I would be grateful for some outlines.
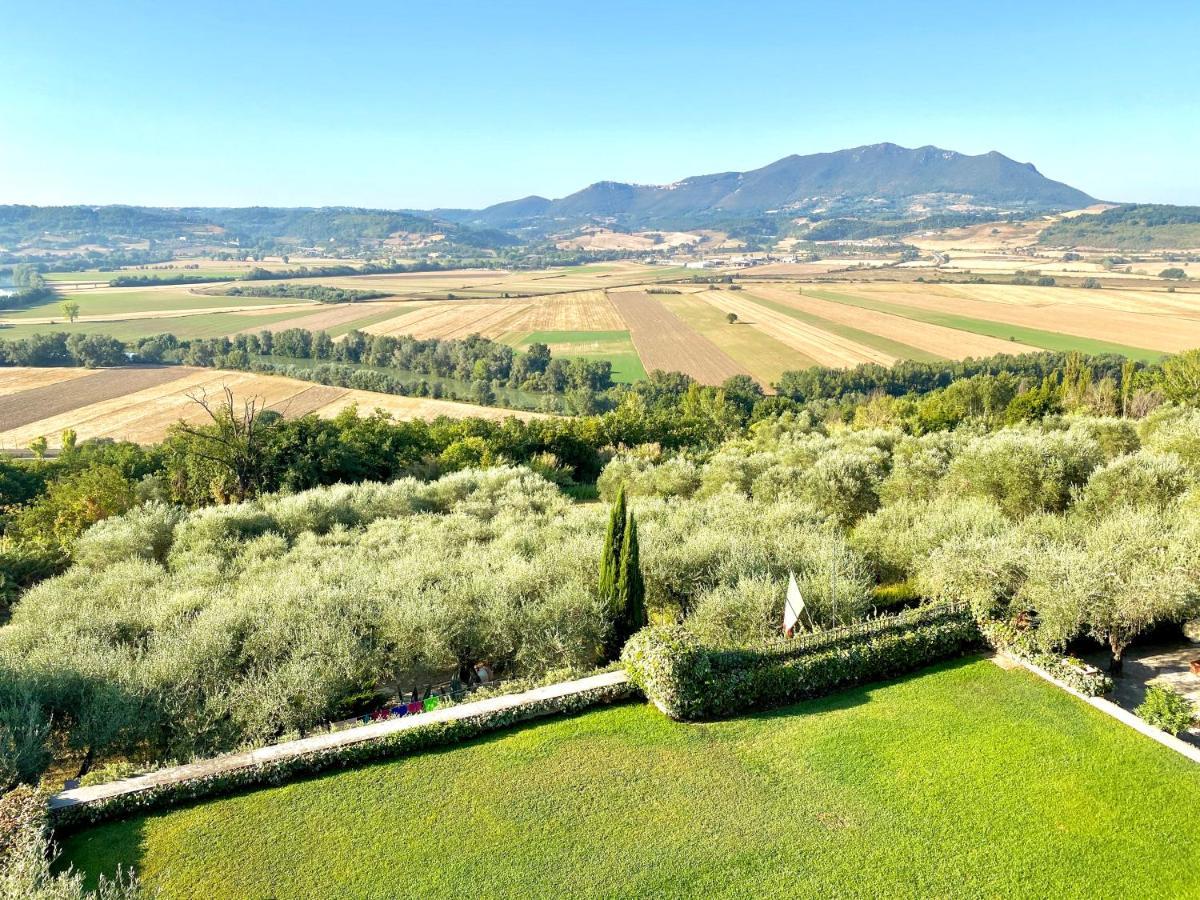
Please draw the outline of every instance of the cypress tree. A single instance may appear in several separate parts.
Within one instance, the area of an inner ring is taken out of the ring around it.
[[[622,485],[611,509],[604,545],[600,561],[598,588],[599,595],[610,607],[614,607],[617,599],[617,584],[625,534],[626,514],[625,493]]]
[[[619,639],[622,644],[638,630],[647,624],[644,584],[641,572],[636,520],[631,511],[623,545],[616,591],[618,605],[617,616]]]

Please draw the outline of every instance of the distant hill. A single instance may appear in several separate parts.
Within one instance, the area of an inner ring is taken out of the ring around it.
[[[1042,176],[1032,164],[1016,162],[997,152],[971,156],[930,146],[912,149],[886,143],[828,153],[789,156],[756,170],[696,176],[668,185],[650,186],[607,181],[597,183],[555,201],[535,196],[495,205],[475,212],[455,211],[454,220],[478,226],[513,229],[560,222],[566,224],[607,219],[626,226],[659,227],[669,224],[695,226],[709,220],[751,217],[765,213],[826,214],[906,214],[953,210],[1048,211],[1080,208],[1096,201],[1084,192]]]
[[[447,242],[467,247],[511,246],[519,241],[504,232],[477,229],[422,214],[398,211],[344,207],[299,208],[259,207],[229,208],[186,207],[172,208],[84,205],[47,207],[0,205],[0,245],[9,246],[38,242],[72,240],[93,243],[152,240],[162,242],[202,240],[251,247],[265,243],[292,243],[304,246],[328,245],[355,246],[379,242],[396,233],[419,234],[444,233]]]
[[[1059,221],[1043,230],[1039,236],[1039,243],[1049,246],[1092,247],[1104,249],[1125,250],[1178,249],[1183,250],[1200,249],[1200,207],[1139,204],[1119,206],[1094,215],[1081,215]]]

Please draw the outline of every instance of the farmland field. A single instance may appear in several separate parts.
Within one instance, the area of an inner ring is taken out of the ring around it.
[[[1021,302],[1024,294],[1004,293],[1001,300],[978,299],[978,292],[965,292],[968,287],[1006,288],[1002,286],[955,285],[948,297],[943,287],[918,286],[921,290],[896,290],[890,285],[880,289],[875,286],[856,285],[846,290],[813,290],[812,297],[869,309],[965,332],[1012,340],[1038,349],[1095,353],[1113,352],[1145,360],[1161,359],[1164,350],[1177,350],[1200,346],[1200,319],[1151,312],[1135,313],[1116,311],[1098,305],[1066,304],[1050,307],[1051,294],[1046,294],[1042,305]],[[1028,288],[1032,291],[1054,291],[1050,288]],[[1119,342],[1105,339],[1107,335],[1123,339]],[[1159,344],[1155,348],[1135,341]]]
[[[258,313],[219,312],[180,316],[147,316],[74,323],[60,322],[52,325],[16,324],[0,327],[0,339],[14,340],[37,334],[56,332],[109,335],[127,341],[168,332],[182,338],[207,338],[227,336],[246,330],[260,330],[263,326],[297,317],[297,306]]]
[[[0,338],[15,339],[52,331],[106,333],[126,341],[169,331],[182,338],[208,338],[291,328],[324,330],[336,338],[355,328],[378,335],[459,340],[475,333],[521,348],[549,333],[554,354],[611,360],[617,381],[630,382],[652,369],[681,370],[706,383],[719,383],[733,374],[749,374],[768,389],[784,372],[815,366],[847,367],[865,363],[888,365],[899,360],[931,361],[1045,350],[1120,353],[1145,362],[1200,345],[1200,294],[1184,284],[1171,294],[1161,285],[1103,273],[1104,290],[1034,285],[921,283],[910,269],[879,270],[872,274],[846,269],[850,259],[760,266],[739,277],[741,290],[694,282],[694,271],[628,262],[512,272],[486,269],[306,279],[302,284],[387,292],[387,299],[349,305],[326,306],[285,298],[227,297],[210,288],[175,286],[89,290],[65,295],[81,305],[81,319],[65,325],[59,300],[0,315]],[[999,255],[995,263],[1012,268],[1037,263],[1050,271],[1057,263]],[[996,238],[1002,248],[1021,234],[1010,229],[997,236],[970,231],[971,241]],[[1078,267],[1077,277],[1090,269],[1088,263],[1061,263],[1060,268]]]
[[[1195,853],[1200,831],[1187,798],[1200,790],[1200,768],[1022,670],[1004,671],[985,659],[942,664],[917,675],[763,713],[703,724],[675,724],[647,705],[627,705],[521,727],[457,747],[90,828],[65,839],[65,858],[91,877],[130,864],[166,898],[361,896],[463,897],[486,885],[490,896],[951,897],[1186,897],[1200,892]]]
[[[653,295],[637,292],[612,293],[611,299],[629,327],[632,340],[646,369],[683,372],[703,383],[717,384],[732,376],[750,373],[720,349],[716,344],[693,329],[672,313]]]
[[[508,335],[504,339],[519,351],[525,350],[532,342],[546,343],[554,357],[609,360],[613,366],[612,378],[615,382],[630,383],[646,378],[646,373],[627,330],[599,331],[540,331]]]
[[[378,407],[400,419],[470,416],[497,420],[512,416],[529,419],[537,414],[469,404],[340,388],[313,391],[314,383],[285,377],[180,366],[96,370],[41,368],[0,369],[0,448],[22,448],[43,435],[52,447],[59,445],[63,429],[74,429],[79,439],[110,438],[150,443],[162,440],[170,426],[181,420],[204,422],[207,416],[189,395],[216,398],[227,385],[238,398],[258,398],[261,404],[290,416],[312,413],[328,418],[356,403],[365,415]]]
[[[696,293],[682,293],[675,295],[656,295],[658,300],[669,310],[700,334],[711,341],[731,358],[744,367],[765,387],[778,380],[783,372],[817,365],[816,361],[781,342],[763,331],[741,323],[731,326],[723,313]]]
[[[49,302],[15,310],[0,310],[0,320],[52,319],[65,320],[61,306],[66,300],[79,304],[81,318],[105,315],[114,315],[187,310],[213,310],[295,304],[306,301],[273,297],[230,296],[194,291],[182,285],[162,288],[138,288],[132,289],[106,288],[94,291],[65,294]]]

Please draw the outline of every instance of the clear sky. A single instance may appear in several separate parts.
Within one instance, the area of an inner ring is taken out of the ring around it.
[[[757,167],[782,156],[889,141],[977,153],[995,149],[1103,199],[1200,203],[1200,3],[1190,2],[879,2],[528,2],[521,0],[390,2],[72,2],[3,0],[0,14],[0,203],[130,203],[154,205],[356,205],[380,207],[478,206],[535,193],[556,198],[602,178],[660,184],[694,174]]]

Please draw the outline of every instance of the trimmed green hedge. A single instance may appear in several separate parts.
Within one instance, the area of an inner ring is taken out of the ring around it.
[[[870,630],[848,634],[836,641],[792,648],[785,642],[758,649],[717,650],[703,646],[693,634],[681,626],[662,626],[643,629],[628,642],[622,656],[631,680],[668,716],[682,720],[719,718],[752,709],[762,709],[820,696],[857,684],[892,677],[965,652],[981,645],[979,630],[965,606],[930,611],[917,618],[902,616],[877,620]]]
[[[1098,697],[1110,692],[1114,686],[1113,679],[1102,672],[1085,673],[1076,666],[1067,664],[1062,655],[1046,651],[1039,646],[1034,632],[1030,630],[1020,631],[1006,623],[994,621],[983,621],[979,627],[986,641],[996,650],[1006,652],[1033,664],[1087,697]]]
[[[167,807],[194,800],[228,794],[239,790],[278,784],[330,770],[350,767],[469,740],[532,718],[554,714],[574,714],[597,705],[621,702],[635,697],[638,690],[630,683],[621,683],[563,697],[539,701],[518,707],[459,720],[432,723],[376,739],[172,784],[168,784],[89,803],[51,809],[50,814],[55,827],[60,830],[89,825],[100,821]]]

